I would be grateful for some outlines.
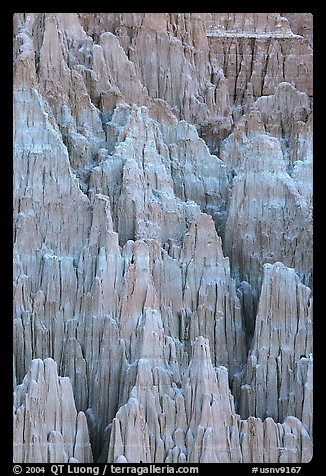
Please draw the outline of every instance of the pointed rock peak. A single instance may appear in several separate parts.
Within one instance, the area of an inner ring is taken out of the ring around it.
[[[154,309],[149,308],[145,307],[142,321],[140,327],[143,333],[145,338],[151,334],[154,335],[164,335],[164,330],[160,312]]]
[[[262,321],[266,324],[266,316],[269,316],[274,324],[281,323],[285,318],[287,321],[285,329],[288,333],[292,327],[297,330],[297,322],[300,318],[301,313],[307,314],[308,310],[308,304],[311,294],[311,289],[302,284],[294,268],[287,267],[282,262],[276,262],[272,264],[268,263],[264,264],[263,269],[263,276],[261,292],[259,300],[256,322]],[[282,340],[292,339],[294,337],[282,332]],[[297,306],[300,301],[299,313]]]
[[[311,108],[309,99],[306,93],[298,90],[291,83],[287,82],[281,82],[276,87],[274,95],[269,96],[260,98],[256,101],[257,108],[263,102],[265,98],[273,98],[273,102],[278,106],[279,110],[287,110],[296,108],[306,106],[310,110]]]
[[[196,219],[190,222],[189,231],[185,234],[182,246],[182,256],[184,260],[191,258],[200,259],[214,259],[218,261],[223,260],[223,254],[220,237],[217,234],[214,222],[211,216],[201,212],[196,218]]]
[[[114,461],[123,455],[126,461],[135,463],[141,461],[145,463],[151,462],[149,436],[148,426],[143,416],[140,402],[136,398],[131,397],[126,404],[121,407],[117,413],[113,421],[113,425],[110,439],[108,457],[108,461]]]
[[[131,264],[134,264],[136,268],[140,267],[140,270],[145,271],[145,270],[149,270],[150,261],[149,248],[146,242],[142,240],[138,240],[134,242],[133,243],[132,256],[131,260]]]
[[[71,382],[69,377],[58,377],[56,362],[51,358],[44,359],[34,359],[31,364],[29,372],[25,377],[23,384],[16,388],[14,394],[14,401],[18,403],[14,412],[14,426],[13,430],[14,448],[14,461],[25,463],[42,463],[67,462],[70,458],[74,458],[76,462],[81,462],[85,463],[93,461],[86,418],[83,412],[77,414]]]
[[[57,15],[60,19],[63,29],[67,36],[71,38],[75,38],[80,40],[84,38],[89,41],[92,40],[91,37],[87,36],[79,21],[77,13],[57,13]]]
[[[262,287],[267,286],[271,283],[275,288],[279,288],[282,293],[287,292],[287,289],[279,285],[282,281],[286,282],[288,286],[296,286],[302,284],[294,268],[289,267],[285,266],[282,262],[276,262],[274,263],[265,263],[263,266],[263,283]]]
[[[301,92],[288,82],[282,82],[277,85],[274,94],[258,98],[254,105],[261,113],[264,124],[267,130],[282,136],[287,135],[292,133],[293,125],[295,121],[301,121],[306,122],[311,115],[312,108],[309,97],[305,92]]]
[[[248,384],[241,387],[241,406],[240,411],[242,416],[254,415],[262,419],[270,416],[277,421],[283,421],[286,415],[295,415],[302,419],[306,425],[311,425],[311,400],[307,395],[306,390],[309,386],[309,376],[305,364],[306,358],[311,352],[311,346],[312,324],[310,314],[310,300],[311,290],[302,284],[294,269],[286,267],[283,263],[277,262],[273,264],[265,264],[263,270],[263,281],[255,324],[255,330],[247,363],[245,380]],[[268,393],[264,390],[269,387]]]
[[[192,386],[203,386],[203,388],[210,384],[217,385],[216,373],[212,365],[209,343],[208,339],[200,336],[195,339],[193,344],[192,357],[187,370],[186,375],[190,377],[190,381]]]
[[[34,359],[31,363],[30,369],[27,375],[27,381],[35,380],[37,382],[41,380],[49,380],[51,374],[57,375],[57,364],[52,358],[48,358],[43,361],[42,359]]]
[[[225,162],[229,169],[232,169],[246,173],[252,171],[265,173],[279,171],[286,172],[284,159],[280,141],[275,137],[269,134],[265,133],[265,129],[261,121],[261,115],[254,107],[244,121],[228,138],[222,142],[220,155],[221,159]]]
[[[203,337],[201,336],[200,336],[195,339],[195,341],[193,345],[193,350],[192,361],[208,361],[208,363],[211,363],[211,358],[209,345],[209,341]]]
[[[245,144],[242,154],[244,158],[242,165],[242,171],[245,172],[252,171],[265,173],[268,172],[285,171],[285,164],[281,147],[281,145],[278,139],[264,133],[258,133],[253,136],[249,142]]]
[[[158,309],[158,299],[153,280],[151,269],[151,262],[148,244],[140,240],[134,243],[129,241],[124,248],[124,254],[127,258],[126,263],[127,270],[125,274],[121,293],[120,306],[120,326],[123,337],[128,339],[135,334],[145,307],[154,309]],[[131,355],[135,355],[132,349],[133,345],[130,346]]]
[[[69,68],[65,61],[66,51],[64,43],[64,39],[61,28],[60,29],[61,23],[60,19],[56,14],[48,13],[45,16],[45,26],[42,46],[40,50],[40,72],[43,79],[57,80],[62,82],[67,81],[67,76]]]

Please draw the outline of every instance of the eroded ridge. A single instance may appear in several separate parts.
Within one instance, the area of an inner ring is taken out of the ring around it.
[[[14,17],[14,458],[17,463],[157,462],[176,463],[308,462],[312,456],[312,101],[312,22],[309,13],[198,14],[190,13],[17,13]]]

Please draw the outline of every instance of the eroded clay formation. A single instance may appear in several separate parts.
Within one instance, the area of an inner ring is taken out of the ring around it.
[[[182,463],[217,462],[308,462],[312,456],[312,22],[310,13],[197,14],[19,13],[14,15],[14,458],[15,462],[151,462]]]

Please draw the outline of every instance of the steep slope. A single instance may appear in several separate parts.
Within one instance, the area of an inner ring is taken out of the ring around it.
[[[43,361],[39,359],[33,359],[29,372],[25,377],[22,384],[17,386],[14,395],[14,424],[13,428],[14,446],[13,454],[14,462],[64,463],[93,462],[91,447],[89,440],[88,429],[85,415],[82,411],[77,414],[70,379],[66,377],[58,377],[56,363],[49,358]]]
[[[15,375],[14,442],[15,462],[195,462],[308,462],[312,454],[312,343],[311,320],[312,256],[312,66],[311,31],[296,14],[282,14],[106,13],[19,13],[14,16],[14,364]]]
[[[286,416],[290,414],[300,418],[310,433],[312,432],[312,397],[311,393],[312,381],[312,305],[311,290],[302,284],[295,273],[294,269],[286,268],[282,263],[264,264],[264,276],[255,325],[255,331],[248,357],[244,380],[246,384],[241,387],[241,405],[240,412],[242,416],[256,415],[261,418],[271,417],[278,421],[282,421]]]

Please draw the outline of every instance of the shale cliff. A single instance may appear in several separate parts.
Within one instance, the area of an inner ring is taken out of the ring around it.
[[[312,19],[310,13],[18,13],[14,15],[14,266],[14,462],[62,462],[177,463],[308,462],[312,456]]]

